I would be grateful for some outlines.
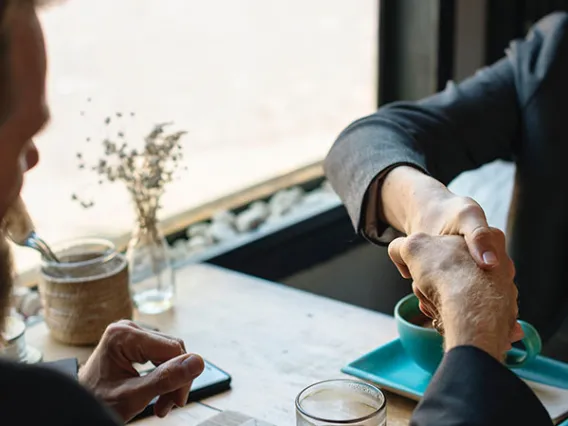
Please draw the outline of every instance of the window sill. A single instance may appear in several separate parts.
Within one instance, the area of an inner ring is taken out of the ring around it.
[[[193,224],[208,220],[217,212],[223,210],[238,210],[257,200],[269,198],[273,194],[281,190],[294,186],[301,186],[306,190],[311,190],[318,186],[323,179],[323,171],[322,162],[320,161],[258,184],[227,196],[168,218],[161,222],[161,228],[170,242],[185,234],[187,227]],[[240,237],[226,244],[219,244],[206,251],[188,259],[174,264],[175,267],[180,267],[187,263],[220,259],[225,259],[224,254],[237,251],[239,247],[243,247],[255,241],[266,239],[268,235],[279,232],[294,223],[300,223],[306,220],[306,216],[294,216],[279,223],[273,227],[267,228],[262,231],[255,231]],[[39,279],[39,271],[37,267],[20,272],[17,277],[17,284],[27,287],[36,287]],[[125,249],[131,235],[127,233],[112,239],[116,246],[121,250]],[[320,212],[310,212],[309,216],[315,216]]]

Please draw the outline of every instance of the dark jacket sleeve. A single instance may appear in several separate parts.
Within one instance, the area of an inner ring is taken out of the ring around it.
[[[19,363],[0,361],[0,424],[28,426],[36,425],[81,426],[117,426],[121,424],[117,417],[106,407],[98,401],[74,379],[44,366],[31,366]]]
[[[463,346],[454,349],[447,353],[425,394],[415,411],[410,426],[481,426],[524,425],[545,426],[553,424],[545,408],[527,385],[506,367],[486,353],[474,347]]]
[[[372,115],[356,121],[342,132],[332,147],[325,161],[325,172],[335,190],[342,199],[357,230],[361,230],[362,208],[367,190],[374,179],[384,170],[397,164],[409,164],[421,169],[446,184],[463,171],[470,170],[497,159],[510,159],[514,157],[522,110],[542,84],[548,80],[558,55],[568,55],[566,43],[567,14],[555,13],[537,23],[525,39],[512,42],[503,59],[459,84],[449,83],[444,91],[417,102],[398,102],[385,106]]]

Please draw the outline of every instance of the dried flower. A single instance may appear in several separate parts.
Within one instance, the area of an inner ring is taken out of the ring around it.
[[[174,180],[174,175],[183,156],[182,148],[180,141],[186,131],[178,131],[167,134],[166,129],[172,123],[162,123],[154,126],[150,132],[144,139],[144,146],[142,150],[133,149],[124,141],[117,143],[107,138],[102,141],[104,157],[90,164],[88,169],[98,174],[101,178],[98,183],[119,181],[124,183],[134,203],[138,220],[141,226],[154,226],[157,212],[160,207],[160,200],[165,190],[165,186]],[[79,202],[84,208],[91,208],[95,203],[82,200],[74,193],[72,199]],[[81,162],[78,168],[85,169],[85,160],[82,154],[78,152],[77,157]],[[107,116],[103,122],[108,126],[112,119]],[[124,133],[119,131],[118,136],[124,139]],[[122,117],[122,113],[115,113],[118,118]],[[134,116],[133,111],[129,116]]]

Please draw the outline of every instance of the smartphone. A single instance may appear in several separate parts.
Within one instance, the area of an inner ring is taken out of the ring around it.
[[[211,363],[205,360],[205,365],[203,373],[194,380],[188,397],[188,402],[201,400],[221,393],[230,389],[231,376],[227,373]],[[154,398],[144,410],[132,419],[132,421],[154,415],[153,407],[158,398]],[[151,367],[138,370],[141,376],[149,373],[155,369],[152,365]]]

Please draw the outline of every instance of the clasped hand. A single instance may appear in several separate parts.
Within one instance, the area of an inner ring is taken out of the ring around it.
[[[444,330],[446,350],[459,345],[470,345],[478,347],[501,361],[505,352],[511,347],[511,343],[520,340],[523,336],[523,332],[516,320],[518,313],[517,301],[518,291],[513,281],[515,269],[505,250],[505,235],[500,231],[490,227],[490,234],[486,235],[500,260],[498,264],[488,270],[480,269],[471,255],[466,242],[462,236],[432,236],[424,234],[417,234],[395,240],[389,245],[389,254],[399,270],[404,277],[413,279],[413,290],[419,299],[422,311],[432,318],[442,321]]]

